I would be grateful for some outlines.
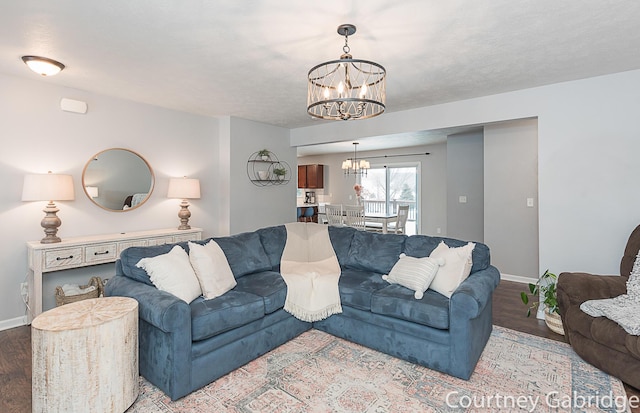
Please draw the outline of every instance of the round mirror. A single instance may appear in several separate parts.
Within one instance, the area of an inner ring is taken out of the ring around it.
[[[154,186],[154,174],[149,164],[142,156],[130,150],[119,148],[113,148],[99,152],[88,161],[83,171],[82,180],[83,189],[88,198],[97,205],[107,210],[121,212],[137,208],[147,201],[151,194]]]

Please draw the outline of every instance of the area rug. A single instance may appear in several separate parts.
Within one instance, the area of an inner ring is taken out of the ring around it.
[[[173,402],[158,389],[141,377],[140,394],[129,413],[206,412],[260,413],[301,412],[317,413],[338,412],[517,412],[629,412],[622,383],[580,359],[569,345],[495,326],[492,335],[470,380],[462,380],[381,353],[316,330],[311,330],[199,390],[177,401]]]

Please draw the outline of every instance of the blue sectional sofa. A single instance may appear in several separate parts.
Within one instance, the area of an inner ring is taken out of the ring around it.
[[[342,270],[339,287],[343,311],[319,322],[309,323],[298,320],[283,310],[286,294],[286,285],[279,273],[279,266],[287,235],[285,226],[276,226],[227,237],[214,238],[224,252],[237,282],[236,288],[210,301],[200,297],[189,304],[155,287],[144,270],[135,266],[140,259],[167,253],[174,245],[127,248],[116,263],[116,274],[106,285],[105,296],[130,296],[139,302],[139,359],[140,373],[174,400],[182,397],[275,348],[312,327],[380,351],[464,379],[469,379],[492,331],[492,295],[499,282],[499,271],[490,264],[490,254],[487,245],[477,243],[473,252],[473,266],[470,275],[449,298],[429,290],[417,301],[412,290],[384,281],[381,276],[388,273],[403,252],[408,256],[425,257],[443,240],[451,247],[466,245],[464,241],[436,237],[370,233],[347,227],[329,227],[329,235]],[[180,243],[184,248],[188,251],[188,243]]]

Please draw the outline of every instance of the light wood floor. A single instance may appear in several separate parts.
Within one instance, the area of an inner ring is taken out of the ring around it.
[[[24,326],[0,332],[0,413],[25,413],[31,411],[31,362],[30,327]],[[519,292],[523,290],[524,285],[515,282],[503,281],[494,293],[493,306],[494,312],[493,316],[494,324],[535,335],[559,341],[565,341],[564,337],[549,330],[545,325],[544,321],[526,317],[526,308],[520,301]],[[640,391],[625,385],[628,396],[635,395],[640,397]],[[640,409],[634,409],[632,413],[640,413]]]

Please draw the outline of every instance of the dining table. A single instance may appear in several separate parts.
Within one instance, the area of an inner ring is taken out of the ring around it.
[[[388,223],[397,221],[398,213],[386,213],[380,212],[378,213],[365,213],[365,226],[371,222],[378,223],[382,224],[382,233],[384,234],[388,233]]]
[[[369,223],[380,224],[380,228],[382,233],[384,234],[388,233],[388,224],[397,220],[398,213],[370,212],[372,213],[365,213],[365,228]],[[318,222],[326,222],[326,214],[324,211],[318,213]],[[370,230],[372,227],[377,229],[377,226],[369,226]],[[343,216],[347,214],[343,210]]]

